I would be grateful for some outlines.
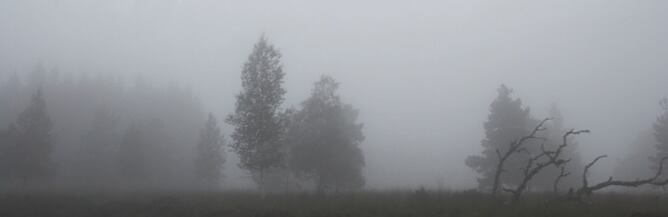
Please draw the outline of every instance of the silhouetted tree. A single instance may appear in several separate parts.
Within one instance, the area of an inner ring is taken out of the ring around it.
[[[298,175],[315,180],[316,189],[320,192],[330,189],[336,190],[349,189],[357,189],[363,186],[364,182],[362,171],[364,164],[364,156],[358,145],[365,139],[362,132],[362,124],[355,122],[359,112],[349,105],[343,104],[336,92],[339,84],[332,78],[324,75],[314,86],[310,98],[302,103],[302,109],[294,115],[293,124],[289,131],[289,141],[292,146],[291,153],[291,163],[292,167]]]
[[[282,86],[284,74],[280,60],[281,56],[280,52],[267,42],[263,35],[255,45],[253,50],[243,68],[241,75],[242,85],[242,91],[237,97],[235,113],[228,116],[227,122],[236,128],[231,136],[233,140],[231,146],[240,158],[240,167],[251,171],[261,190],[264,194],[265,174],[268,170],[281,166],[283,159],[281,148],[281,142],[285,129],[280,120],[280,107],[284,99],[285,90]]]
[[[564,169],[563,165],[569,163],[571,159],[562,157],[563,150],[568,146],[569,136],[572,136],[584,133],[589,133],[589,130],[580,130],[576,131],[573,129],[563,134],[562,144],[553,149],[546,148],[544,144],[541,144],[539,152],[532,152],[519,145],[520,149],[516,151],[506,153],[517,153],[522,152],[527,153],[529,158],[526,163],[522,168],[522,180],[515,188],[503,188],[503,190],[512,194],[511,201],[515,202],[519,200],[521,195],[527,188],[530,181],[537,175],[541,173],[547,172],[546,169],[552,167],[561,169],[561,173],[557,175],[552,187],[556,190],[559,180],[567,175],[567,173]],[[538,125],[535,129],[541,129],[541,125],[548,119],[546,119]],[[535,135],[536,130],[534,130],[529,136]],[[522,141],[527,137],[522,137],[524,138],[519,140]]]
[[[222,174],[223,165],[225,161],[223,148],[224,146],[224,141],[216,119],[213,114],[210,113],[206,122],[205,126],[201,129],[199,141],[197,145],[197,156],[195,164],[196,164],[196,170],[198,177],[204,181],[208,187],[215,187],[219,184]]]
[[[560,180],[570,174],[564,165],[569,163],[572,159],[562,156],[563,152],[569,145],[569,136],[591,132],[588,130],[577,130],[572,129],[563,134],[561,144],[553,149],[546,147],[545,143],[541,143],[539,151],[532,150],[528,149],[525,143],[530,140],[535,139],[546,140],[545,138],[537,136],[538,133],[546,131],[545,123],[551,119],[547,118],[540,122],[529,134],[511,142],[507,149],[501,151],[497,149],[498,160],[493,181],[492,195],[496,195],[496,190],[499,186],[500,175],[507,171],[503,164],[511,157],[525,152],[528,157],[526,163],[519,169],[522,171],[520,184],[509,187],[501,186],[503,190],[512,194],[511,201],[516,203],[524,191],[527,189],[528,185],[538,174],[543,173],[552,166],[559,169],[560,173],[556,175],[553,184],[553,191],[557,192]],[[569,191],[569,198],[579,198],[590,195],[594,192],[602,189],[614,186],[625,187],[637,187],[647,185],[660,186],[664,186],[668,185],[668,179],[661,179],[664,163],[668,158],[667,156],[660,159],[657,165],[656,174],[648,178],[631,181],[615,180],[612,176],[606,181],[598,183],[590,186],[587,178],[589,169],[598,161],[603,158],[607,157],[607,155],[602,155],[585,165],[582,174],[582,185],[575,191]]]
[[[29,182],[42,180],[52,173],[54,168],[51,160],[52,146],[52,134],[51,136],[52,123],[48,113],[46,104],[41,89],[38,89],[36,93],[32,96],[31,102],[28,106],[19,116],[14,125],[10,127],[10,131],[16,143],[16,145],[11,153],[15,161],[12,162],[12,166],[13,174],[25,183]]]
[[[554,184],[555,178],[559,177],[559,183],[567,189],[570,187],[576,187],[580,182],[576,175],[570,176],[570,174],[580,174],[583,164],[580,156],[577,150],[578,145],[573,136],[566,138],[570,141],[565,141],[569,144],[563,148],[561,155],[564,159],[569,159],[569,163],[560,166],[564,169],[557,167],[548,167],[534,178],[531,184],[535,189],[542,190],[554,190]],[[547,138],[544,142],[545,148],[553,150],[556,149],[563,144],[563,136],[568,130],[564,128],[564,117],[556,104],[552,104],[548,112],[548,116],[551,118],[551,122],[546,123],[546,128],[544,138]],[[568,176],[562,176],[568,173]]]
[[[589,196],[596,191],[606,188],[614,186],[625,187],[637,187],[646,185],[663,186],[668,185],[668,179],[661,179],[664,169],[664,165],[667,159],[668,161],[668,156],[661,158],[658,162],[656,168],[656,174],[647,178],[641,179],[636,178],[632,181],[615,180],[611,175],[606,181],[600,182],[590,186],[588,179],[588,172],[591,167],[597,162],[601,159],[606,158],[608,155],[600,155],[593,160],[585,166],[582,175],[582,186],[575,191],[575,194],[578,198],[584,196]]]
[[[485,137],[481,142],[483,149],[481,155],[469,156],[466,160],[466,164],[482,176],[478,180],[479,188],[490,189],[495,193],[497,185],[494,182],[497,171],[497,167],[501,156],[498,152],[507,150],[510,145],[518,142],[518,139],[530,134],[533,125],[536,121],[530,118],[530,109],[523,107],[520,99],[513,99],[511,96],[513,90],[502,84],[498,89],[498,97],[490,104],[490,113],[488,116],[488,120],[484,123]],[[510,184],[518,184],[521,180],[521,172],[513,169],[503,172],[504,176],[499,179],[499,185]],[[514,155],[510,154],[504,163],[506,168],[521,168],[529,157],[522,155]],[[532,141],[524,141],[528,143]]]
[[[283,135],[279,151],[281,153],[282,159],[279,166],[265,172],[264,177],[264,184],[265,182],[264,190],[267,192],[287,192],[294,188],[301,188],[299,180],[295,179],[294,174],[291,169],[289,164],[288,159],[290,159],[290,150],[292,146],[290,142],[286,140],[287,135]],[[289,108],[279,113],[279,118],[281,125],[285,127],[285,131],[288,128],[295,111],[293,108]]]

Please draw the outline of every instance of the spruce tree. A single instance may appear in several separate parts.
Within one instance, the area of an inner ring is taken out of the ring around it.
[[[219,184],[222,174],[223,165],[225,161],[223,148],[224,142],[218,123],[214,115],[210,113],[203,129],[201,129],[199,141],[197,145],[196,171],[198,177],[205,183],[207,188],[214,187]]]
[[[492,188],[496,166],[499,161],[497,154],[497,150],[502,152],[509,148],[511,143],[528,134],[535,125],[536,121],[530,117],[530,112],[529,108],[523,106],[521,99],[512,99],[512,89],[502,84],[498,89],[498,97],[490,104],[490,113],[488,116],[488,120],[484,123],[485,137],[480,144],[483,148],[481,155],[469,156],[466,160],[466,165],[475,170],[480,176],[478,180],[479,187],[483,189]],[[525,165],[528,158],[525,154],[515,154],[505,163],[505,170],[500,180],[500,184],[517,184],[521,177],[520,168]],[[525,147],[531,147],[531,145],[525,145]]]
[[[42,180],[53,172],[53,168],[51,156],[52,150],[52,134],[51,136],[52,123],[48,113],[46,104],[41,89],[37,89],[37,93],[33,94],[31,102],[28,106],[19,116],[17,120],[10,130],[16,143],[15,149],[12,153],[15,160],[13,167],[14,175],[25,183]]]

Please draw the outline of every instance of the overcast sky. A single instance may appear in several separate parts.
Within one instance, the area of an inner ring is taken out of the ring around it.
[[[612,167],[638,133],[649,128],[659,113],[658,101],[668,93],[668,0],[559,0],[551,1],[437,0],[433,1],[347,0],[225,1],[221,0],[0,0],[0,75],[29,72],[38,61],[49,67],[56,67],[63,73],[118,73],[129,79],[140,75],[157,83],[174,81],[191,86],[209,110],[221,117],[232,112],[235,94],[240,91],[240,68],[262,32],[282,51],[287,92],[286,107],[296,105],[308,96],[312,83],[322,74],[329,74],[341,82],[341,94],[344,100],[360,109],[360,121],[364,123],[367,185],[372,188],[412,187],[422,185],[433,187],[464,188],[475,187],[475,173],[463,164],[466,156],[479,153],[483,136],[482,125],[488,114],[489,105],[496,95],[496,89],[502,82],[512,87],[536,118],[544,118],[551,103],[558,103],[566,119],[566,127],[589,128],[593,133],[578,138],[585,162],[599,154],[610,154],[611,158],[599,164]],[[228,167],[231,186],[250,182],[238,177],[239,171]],[[230,127],[225,127],[225,134],[230,135]]]

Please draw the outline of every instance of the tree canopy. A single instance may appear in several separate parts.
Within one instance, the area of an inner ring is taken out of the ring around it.
[[[490,188],[493,182],[496,165],[499,159],[497,155],[497,150],[502,151],[506,149],[512,143],[523,136],[528,134],[536,121],[530,117],[530,109],[523,106],[521,99],[514,99],[511,95],[513,90],[502,84],[497,90],[498,94],[497,98],[491,103],[488,119],[484,124],[485,136],[480,144],[483,148],[481,155],[469,156],[466,160],[466,165],[475,170],[480,176],[478,183],[480,188]],[[501,184],[518,184],[520,177],[519,170],[509,170],[501,180]],[[527,156],[519,155],[514,155],[507,163],[507,168],[519,168],[526,162]]]
[[[315,181],[317,191],[331,190],[358,189],[364,185],[364,178],[362,174],[362,169],[365,163],[363,154],[359,146],[364,139],[362,131],[362,124],[356,122],[358,112],[352,106],[342,103],[336,92],[339,84],[332,78],[324,75],[315,85],[309,98],[302,103],[302,109],[295,113],[289,133],[289,141],[291,145],[291,166],[298,175]]]
[[[264,190],[264,177],[267,170],[281,166],[283,161],[283,152],[281,152],[282,140],[285,128],[282,124],[280,107],[284,99],[285,90],[282,86],[284,74],[280,60],[282,54],[262,36],[256,44],[243,67],[241,72],[242,90],[237,96],[235,112],[227,117],[227,122],[234,127],[234,132],[230,135],[233,140],[231,147],[238,155],[240,159],[239,166],[252,172],[261,190]]]

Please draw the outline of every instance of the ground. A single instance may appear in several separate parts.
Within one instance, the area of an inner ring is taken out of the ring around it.
[[[0,216],[7,217],[19,216],[26,217],[61,216],[65,217],[92,216],[153,217],[189,216],[232,217],[238,216],[277,217],[329,217],[352,216],[369,217],[380,216],[384,217],[477,216],[511,216],[515,217],[528,216],[586,216],[590,217],[603,216],[668,216],[668,194],[642,195],[601,193],[583,201],[567,200],[551,194],[529,194],[516,204],[509,204],[500,198],[494,199],[485,194],[471,191],[465,192],[388,191],[382,192],[366,192],[319,195],[307,193],[271,194],[262,199],[258,194],[246,192],[194,193],[177,192],[167,193],[58,193],[0,193]]]

